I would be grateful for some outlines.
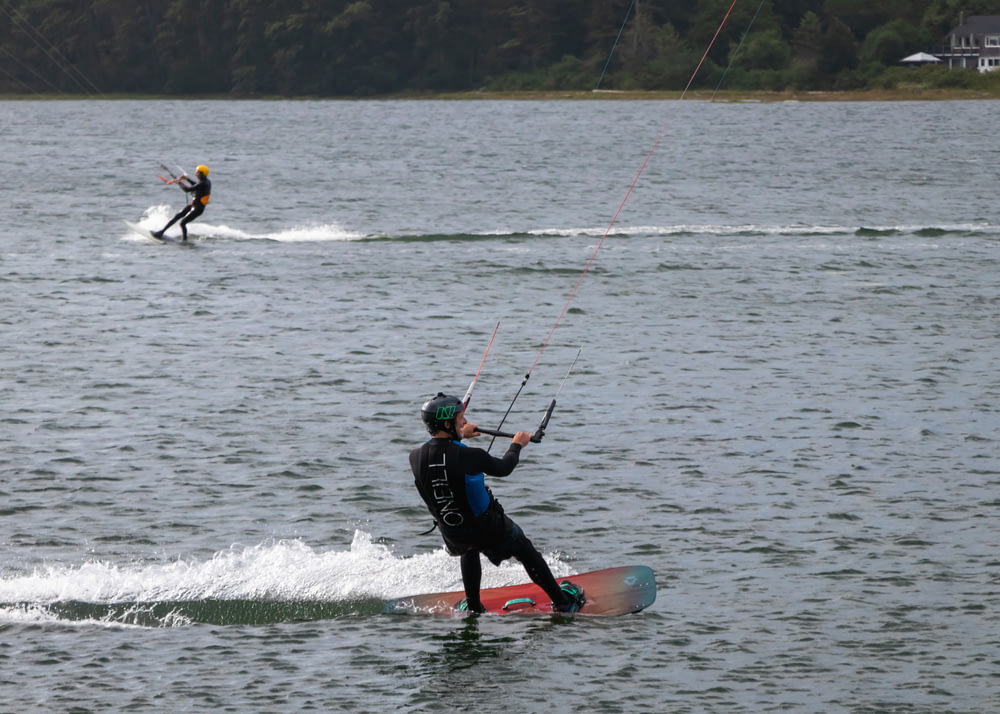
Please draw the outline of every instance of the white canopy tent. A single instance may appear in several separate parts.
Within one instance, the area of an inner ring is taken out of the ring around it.
[[[940,58],[924,52],[919,52],[903,58],[900,62],[907,63],[935,63],[943,61]]]

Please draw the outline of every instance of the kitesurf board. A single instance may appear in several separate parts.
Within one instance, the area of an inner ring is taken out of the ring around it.
[[[124,220],[125,225],[132,231],[150,241],[161,244],[165,242],[165,240],[155,237],[151,231],[141,226]]]
[[[651,568],[644,566],[625,566],[558,578],[558,582],[570,581],[584,589],[585,603],[577,614],[586,615],[620,615],[638,612],[654,603],[656,593],[655,575]],[[490,614],[554,614],[548,595],[533,582],[517,585],[481,590],[481,601]],[[388,601],[383,609],[387,613],[434,614],[468,614],[454,608],[465,596],[464,591],[450,592],[415,595]]]

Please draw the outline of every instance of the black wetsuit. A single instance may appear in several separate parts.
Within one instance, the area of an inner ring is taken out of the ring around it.
[[[481,573],[480,553],[484,553],[495,566],[513,556],[524,565],[530,578],[546,592],[554,603],[567,602],[567,596],[560,589],[544,559],[516,523],[509,518],[485,484],[484,474],[502,477],[510,474],[518,464],[521,447],[513,442],[502,458],[493,457],[483,449],[469,447],[458,441],[445,438],[434,438],[410,452],[410,463],[416,486],[440,530],[449,554],[461,556],[462,574],[469,603],[479,604]]]
[[[179,220],[184,240],[188,239],[187,224],[194,220],[204,212],[205,207],[209,201],[211,193],[211,181],[206,177],[193,184],[181,183],[179,184],[185,192],[193,194],[191,201],[179,212],[178,212],[157,235],[162,235],[169,227]]]

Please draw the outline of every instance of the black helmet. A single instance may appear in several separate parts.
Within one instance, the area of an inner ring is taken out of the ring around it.
[[[436,396],[423,404],[421,408],[421,417],[431,435],[441,431],[450,431],[457,437],[453,429],[446,429],[445,422],[453,422],[456,416],[465,410],[465,405],[461,399],[439,392]]]

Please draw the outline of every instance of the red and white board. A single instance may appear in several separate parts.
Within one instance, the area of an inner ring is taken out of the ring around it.
[[[654,571],[646,566],[625,566],[562,577],[558,582],[569,581],[584,589],[585,603],[576,615],[620,615],[638,612],[655,602],[656,588]],[[553,612],[549,598],[541,588],[531,582],[522,584],[481,590],[481,601],[490,614],[563,614]],[[468,614],[454,608],[465,596],[464,591],[450,592],[415,595],[392,600],[385,604],[385,613],[436,614]]]

